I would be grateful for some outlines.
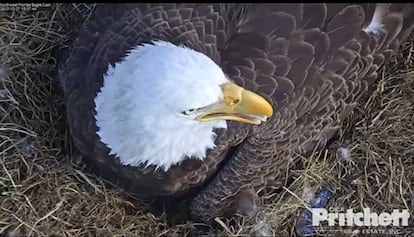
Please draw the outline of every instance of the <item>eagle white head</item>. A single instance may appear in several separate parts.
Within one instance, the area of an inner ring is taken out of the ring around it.
[[[202,159],[206,156],[207,150],[215,147],[215,137],[214,128],[227,128],[226,120],[231,120],[258,125],[273,113],[272,107],[265,99],[254,93],[236,85],[229,80],[218,65],[207,56],[188,48],[179,46],[163,41],[158,41],[151,44],[145,44],[137,46],[120,62],[113,67],[109,66],[105,76],[102,88],[95,98],[97,131],[101,139],[111,150],[110,154],[116,155],[124,165],[136,166],[141,165],[154,165],[166,171],[173,165],[178,164],[188,157]]]

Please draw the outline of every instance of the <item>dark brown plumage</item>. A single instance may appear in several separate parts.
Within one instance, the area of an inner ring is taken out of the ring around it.
[[[397,49],[400,42],[411,32],[413,23],[412,6],[405,4],[364,4],[359,5],[337,4],[269,4],[265,5],[219,4],[130,4],[126,5],[101,5],[81,30],[70,55],[60,73],[66,101],[68,121],[75,144],[97,167],[102,175],[116,182],[129,192],[153,197],[160,196],[180,196],[192,192],[197,192],[191,203],[191,210],[194,218],[207,221],[216,216],[220,216],[238,209],[240,196],[245,199],[247,193],[254,193],[265,187],[280,187],[284,182],[286,172],[298,157],[324,145],[336,132],[341,122],[355,106],[356,102],[377,77],[377,70]],[[185,45],[209,56],[238,84],[261,95],[272,103],[275,112],[271,119],[259,127],[235,122],[228,122],[228,130],[217,130],[216,148],[208,152],[208,157],[203,161],[189,159],[165,172],[150,168],[122,166],[116,157],[108,157],[108,148],[99,140],[94,115],[94,99],[102,84],[103,75],[109,65],[120,61],[129,49],[141,43],[149,43],[154,38]],[[375,11],[382,13],[383,30],[378,34],[367,33],[363,30],[371,21]]]

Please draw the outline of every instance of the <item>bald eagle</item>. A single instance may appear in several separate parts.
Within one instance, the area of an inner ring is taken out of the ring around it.
[[[341,122],[352,110],[361,96],[376,78],[378,69],[395,51],[413,27],[412,4],[297,4],[99,4],[94,13],[81,29],[70,53],[59,73],[65,96],[68,123],[75,145],[97,169],[102,176],[116,183],[127,192],[147,197],[181,197],[190,193],[195,193],[189,204],[193,218],[208,221],[214,217],[237,212],[248,213],[254,205],[257,192],[267,187],[280,187],[286,178],[284,174],[299,157],[323,146],[336,132]]]

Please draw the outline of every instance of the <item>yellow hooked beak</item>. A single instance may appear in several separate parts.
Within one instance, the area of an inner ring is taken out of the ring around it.
[[[273,114],[273,108],[265,99],[257,94],[243,88],[231,82],[227,82],[221,85],[223,96],[223,100],[198,110],[202,113],[196,119],[199,121],[205,122],[215,120],[230,120],[252,124],[259,124],[264,121]]]

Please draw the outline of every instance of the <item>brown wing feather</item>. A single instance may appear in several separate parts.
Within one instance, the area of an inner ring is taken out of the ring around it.
[[[272,100],[275,110],[273,117],[266,123],[257,127],[236,150],[233,157],[214,179],[194,200],[192,204],[193,215],[207,222],[212,217],[225,215],[227,211],[237,209],[238,201],[242,196],[237,194],[250,189],[257,191],[267,186],[279,188],[284,182],[286,171],[296,158],[321,147],[335,134],[341,122],[352,110],[359,97],[367,90],[367,86],[376,78],[376,71],[395,51],[401,36],[401,29],[406,29],[403,34],[412,29],[413,21],[407,9],[384,5],[379,7],[384,11],[382,21],[384,26],[380,35],[364,33],[363,29],[370,22],[377,7],[372,5],[324,4],[308,5],[294,4],[290,7],[274,5],[258,5],[240,18],[242,24],[239,31],[229,43],[229,47],[222,55],[224,68],[228,69],[230,76],[234,72],[238,72],[235,77],[242,81],[252,80],[255,88],[261,88],[267,85],[276,85],[274,90],[258,90],[262,95]],[[265,65],[269,70],[257,71],[263,66],[255,64],[272,62],[275,66]],[[245,52],[253,52],[252,48],[262,52],[247,56]],[[295,9],[299,6],[303,8],[295,11],[284,9]]]

